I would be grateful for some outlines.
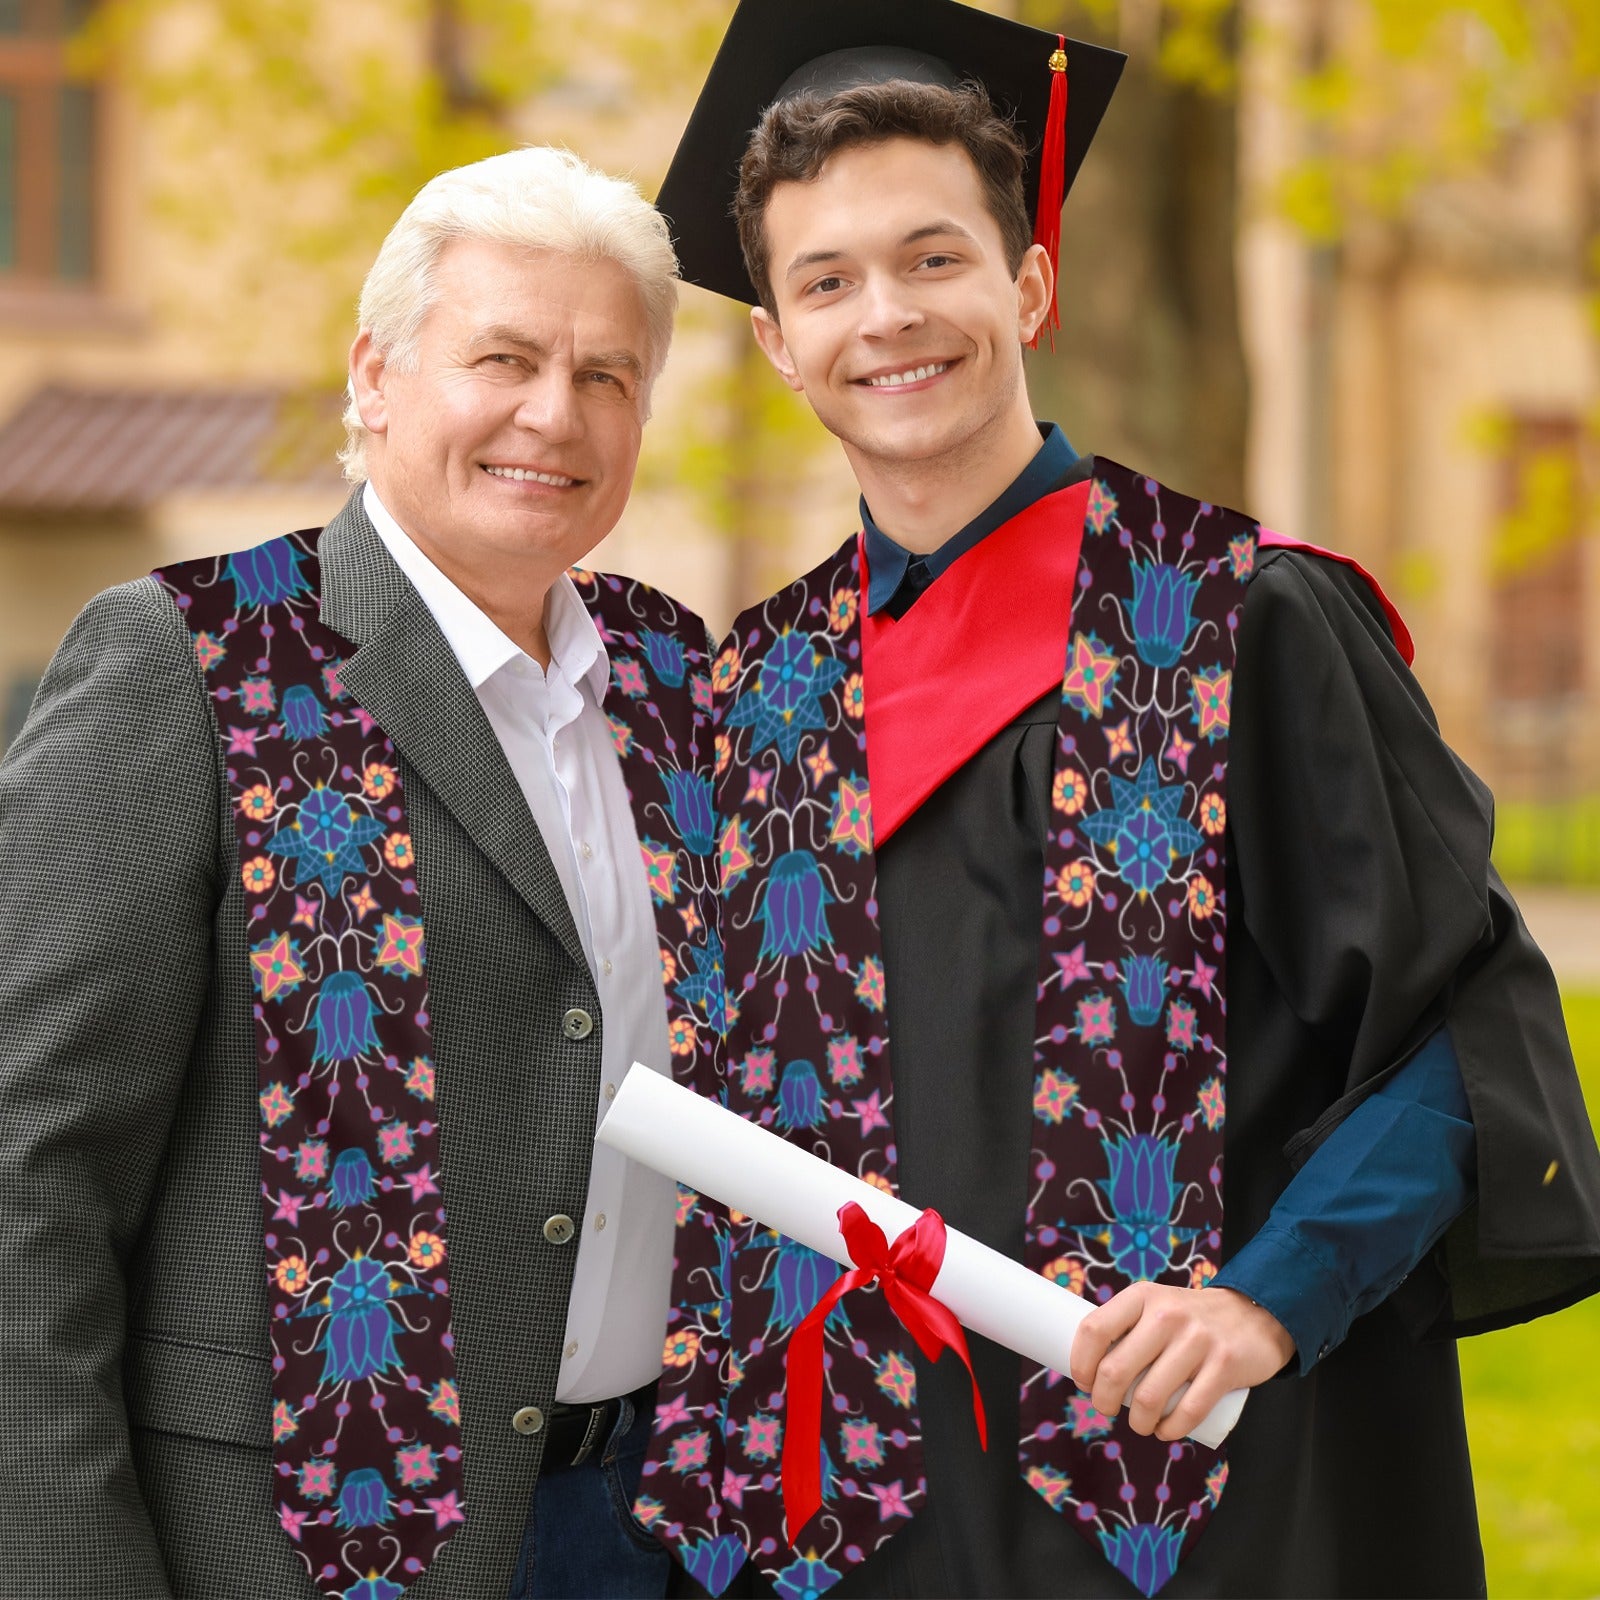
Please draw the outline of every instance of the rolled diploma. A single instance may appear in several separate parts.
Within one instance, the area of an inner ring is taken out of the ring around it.
[[[919,1219],[918,1209],[637,1062],[629,1070],[600,1127],[596,1139],[640,1163],[753,1218],[845,1266],[852,1265],[836,1218],[846,1202],[857,1202],[891,1242]],[[965,1327],[1058,1373],[1069,1375],[1071,1346],[1078,1326],[1094,1307],[1038,1273],[953,1229],[947,1229],[945,1258],[931,1291]],[[1227,1393],[1189,1436],[1208,1448],[1218,1448],[1238,1420],[1248,1391]]]

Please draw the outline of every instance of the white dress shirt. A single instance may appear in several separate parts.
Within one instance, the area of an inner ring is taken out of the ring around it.
[[[609,656],[572,581],[564,575],[548,592],[544,621],[552,661],[546,671],[517,645],[429,559],[396,523],[368,482],[363,506],[388,550],[426,603],[479,699],[516,777],[560,880],[598,990],[603,1019],[602,1091],[594,1112],[596,1125],[632,1061],[669,1072],[670,1055],[656,927],[638,836],[615,746],[601,709],[609,679]],[[563,1344],[557,1399],[577,1403],[631,1392],[656,1377],[661,1369],[673,1254],[675,1184],[599,1145],[594,1155]]]

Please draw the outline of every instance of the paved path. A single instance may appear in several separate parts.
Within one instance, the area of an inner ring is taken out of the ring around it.
[[[1600,990],[1600,890],[1568,890],[1546,887],[1512,887],[1532,933],[1550,960],[1563,987]]]

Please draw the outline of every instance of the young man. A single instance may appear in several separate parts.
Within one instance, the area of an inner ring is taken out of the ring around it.
[[[682,1391],[665,1390],[640,1507],[703,1585],[721,1588],[748,1552],[780,1594],[900,1595],[1482,1593],[1483,1581],[1452,1336],[1568,1304],[1600,1283],[1600,1170],[1548,971],[1489,864],[1490,797],[1443,744],[1407,663],[1408,640],[1373,587],[1338,559],[1278,548],[1249,520],[1072,449],[1031,414],[1021,358],[1054,302],[1049,220],[1111,92],[1119,60],[943,1],[861,0],[773,10],[745,0],[662,192],[689,279],[755,303],[753,331],[776,369],[840,440],[862,488],[862,532],[802,580],[743,615],[714,666],[726,980],[726,1099],[737,1109],[1101,1303],[1076,1337],[1070,1382],[973,1340],[990,1441],[981,1451],[962,1368],[923,1360],[880,1296],[852,1296],[829,1323],[820,1515],[785,1529],[779,1483],[787,1341],[834,1269],[746,1220],[703,1211],[699,1235],[724,1235],[721,1278],[684,1248],[675,1297]],[[1184,1437],[1221,1393],[1253,1389],[1229,1444],[1211,1451]],[[735,251],[728,200],[706,175],[737,171]]]
[[[619,579],[567,575],[621,515],[674,316],[676,264],[661,219],[634,189],[556,150],[527,148],[439,176],[418,195],[386,240],[363,291],[347,418],[352,499],[328,527],[160,573],[91,600],[59,651],[0,775],[0,1350],[9,1395],[0,1429],[0,1593],[154,1598],[663,1595],[672,1564],[627,1516],[653,1414],[671,1267],[673,1186],[592,1147],[596,1119],[633,1059],[665,1071],[697,1049],[690,973],[707,971],[698,737],[708,695],[703,626],[665,597]]]

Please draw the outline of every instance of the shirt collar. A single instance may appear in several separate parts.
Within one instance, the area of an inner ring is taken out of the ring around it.
[[[363,490],[363,507],[391,556],[420,594],[475,692],[510,661],[521,658],[539,666],[419,548],[398,524],[368,480]],[[596,705],[602,704],[609,679],[609,661],[603,641],[571,578],[564,573],[550,589],[545,606],[545,629],[551,653],[551,668],[575,686],[587,682]]]
[[[929,554],[917,558],[876,526],[863,497],[860,506],[870,580],[866,608],[870,615],[882,610],[902,588],[913,560],[921,560],[930,583],[987,535],[1060,486],[1078,458],[1061,429],[1053,422],[1038,424],[1042,445],[1010,486],[980,514]]]

